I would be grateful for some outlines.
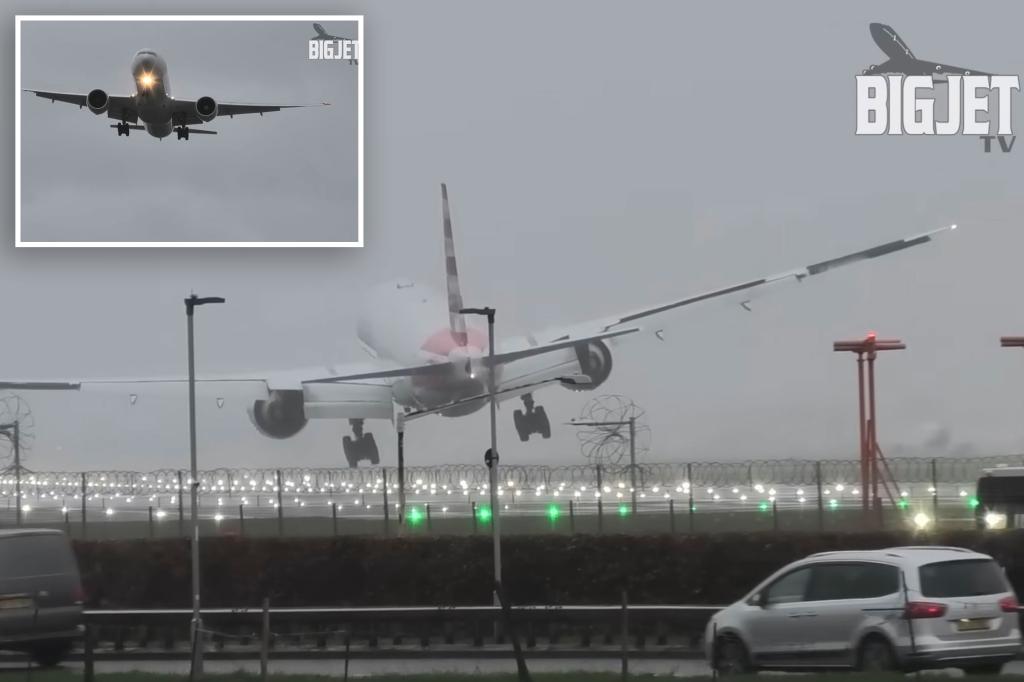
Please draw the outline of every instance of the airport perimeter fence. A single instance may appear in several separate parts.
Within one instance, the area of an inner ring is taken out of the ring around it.
[[[862,506],[859,460],[789,460],[730,462],[640,463],[636,465],[502,465],[499,469],[499,504],[509,532],[534,532],[554,528],[576,531],[619,532],[662,530],[743,530],[768,527],[821,527],[846,513],[853,520]],[[405,467],[402,492],[396,467],[346,468],[216,469],[200,472],[198,487],[203,533],[310,535],[387,531],[398,522],[403,494],[406,525],[421,527],[424,532],[477,532],[490,521],[488,471],[485,465],[452,465]],[[103,530],[92,537],[185,535],[192,479],[185,470],[58,472],[7,471],[0,472],[0,523],[63,527],[84,537],[92,525]],[[896,484],[886,502],[891,522],[907,524],[926,513],[928,523],[964,526],[973,523],[973,497],[978,476],[986,468],[1024,465],[1024,454],[968,458],[889,458],[886,463]],[[113,530],[131,521],[139,528]],[[21,514],[17,514],[20,487]]]

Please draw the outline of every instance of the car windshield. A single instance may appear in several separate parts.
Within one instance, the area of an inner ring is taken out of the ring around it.
[[[18,535],[0,538],[0,579],[55,574],[72,573],[76,571],[76,563],[68,542],[65,536],[54,534],[40,534],[38,535]]]
[[[964,597],[997,594],[1009,591],[1004,576],[997,562],[987,559],[973,559],[933,563],[921,566],[919,570],[922,596],[937,598]]]

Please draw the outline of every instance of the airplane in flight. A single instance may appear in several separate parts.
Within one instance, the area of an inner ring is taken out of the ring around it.
[[[879,23],[871,23],[869,29],[873,39],[889,60],[879,65],[872,65],[863,71],[863,75],[896,74],[930,76],[955,75],[993,75],[981,71],[917,59],[903,40],[890,26]]]
[[[171,96],[167,64],[161,56],[149,49],[143,49],[135,54],[131,63],[131,73],[136,84],[136,92],[132,95],[109,95],[106,91],[96,88],[85,94],[25,89],[44,99],[65,102],[88,108],[93,114],[100,115],[106,113],[107,117],[119,121],[109,127],[116,128],[118,136],[128,136],[132,130],[146,130],[151,136],[162,139],[176,131],[178,140],[188,140],[191,134],[216,134],[216,131],[192,127],[211,122],[218,117],[275,112],[283,109],[330,105],[326,101],[316,105],[278,105],[244,104],[220,102],[209,96],[203,96],[194,101],[177,99]]]
[[[640,333],[642,320],[712,300],[732,298],[747,310],[753,293],[776,284],[801,281],[841,267],[928,243],[938,234],[953,229],[954,225],[767,276],[621,313],[521,336],[495,340],[495,355],[490,360],[487,328],[467,324],[456,258],[447,186],[440,185],[447,296],[438,296],[430,289],[409,281],[395,281],[376,286],[364,298],[357,324],[357,339],[372,359],[367,363],[198,378],[197,383],[240,382],[254,386],[253,401],[246,406],[253,425],[262,435],[279,440],[294,437],[313,419],[348,419],[354,434],[343,438],[343,450],[349,465],[355,468],[362,460],[379,463],[379,453],[373,434],[364,430],[364,420],[407,420],[430,414],[455,417],[471,414],[487,404],[492,373],[496,401],[520,398],[524,407],[513,411],[515,429],[522,442],[536,434],[549,439],[552,427],[544,408],[534,402],[533,391],[557,384],[572,390],[594,390],[608,380],[613,368],[612,348],[620,338]],[[181,378],[23,381],[0,379],[0,390],[137,390],[142,384],[187,382]]]
[[[313,23],[313,27],[317,35],[309,40],[320,40],[343,41],[352,41],[352,39],[335,36],[328,33],[320,23]],[[350,59],[348,64],[358,64],[358,59]]]

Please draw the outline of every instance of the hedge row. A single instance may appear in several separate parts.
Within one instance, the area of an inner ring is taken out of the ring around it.
[[[875,548],[909,544],[932,544],[970,547],[994,556],[1004,566],[1019,594],[1024,590],[1024,531],[993,533],[963,531],[917,537],[895,532],[832,534],[765,533],[680,536],[509,536],[502,543],[505,584],[513,603],[558,604],[618,603],[625,588],[632,603],[722,604],[736,599],[769,573],[791,561],[818,551]],[[227,607],[256,606],[266,596],[277,606],[463,605],[491,603],[492,546],[488,537],[387,538],[355,537],[315,539],[210,538],[201,545],[204,605]],[[190,606],[190,560],[187,540],[76,541],[75,546],[91,608],[165,608]]]

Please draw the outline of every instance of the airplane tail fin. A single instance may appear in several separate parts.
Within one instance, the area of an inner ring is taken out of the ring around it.
[[[326,36],[326,32],[322,25],[318,23],[313,23],[313,27],[319,37]]]
[[[446,280],[450,330],[453,338],[459,346],[467,346],[467,337],[465,319],[461,312],[463,305],[456,258],[446,183],[441,183],[444,246],[446,267]]]

